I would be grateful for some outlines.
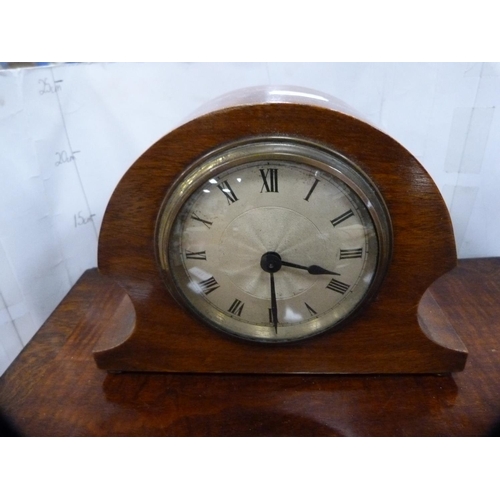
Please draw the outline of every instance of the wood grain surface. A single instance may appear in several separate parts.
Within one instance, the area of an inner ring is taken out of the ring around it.
[[[122,290],[96,270],[88,270],[0,380],[0,410],[19,434],[29,436],[479,436],[496,434],[500,410],[500,258],[460,260],[458,267],[431,287],[432,297],[444,312],[446,319],[468,346],[469,358],[464,371],[449,375],[360,375],[356,376],[316,375],[244,375],[133,373],[111,374],[97,368],[92,356],[92,350],[100,335],[99,328],[89,328],[89,317],[117,305],[127,309]],[[112,322],[117,319],[111,314],[106,320]]]

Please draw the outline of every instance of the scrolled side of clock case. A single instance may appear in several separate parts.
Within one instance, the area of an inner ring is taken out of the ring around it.
[[[112,371],[151,371],[229,373],[442,373],[464,369],[467,350],[440,311],[427,289],[435,280],[456,266],[456,251],[450,218],[440,193],[427,172],[408,151],[387,135],[365,122],[330,107],[290,102],[256,102],[249,104],[228,106],[198,117],[166,135],[139,158],[121,180],[108,205],[99,238],[99,272],[119,285],[130,299],[120,301],[121,313],[135,319],[134,327],[120,328],[124,321],[102,321],[97,327],[102,330],[101,340],[93,351],[98,367]],[[392,262],[376,298],[349,323],[337,331],[327,332],[306,340],[284,345],[265,345],[233,338],[210,329],[179,306],[165,288],[156,262],[154,238],[157,215],[167,190],[180,173],[197,158],[226,143],[261,135],[294,137],[319,143],[340,153],[363,169],[380,190],[391,216],[394,240]]]

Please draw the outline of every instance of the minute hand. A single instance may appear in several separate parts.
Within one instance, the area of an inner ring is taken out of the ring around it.
[[[308,266],[304,266],[284,261],[281,261],[282,266],[285,266],[304,270],[308,271],[309,274],[314,275],[340,275],[340,273],[335,272],[327,270],[319,266],[315,265]]]

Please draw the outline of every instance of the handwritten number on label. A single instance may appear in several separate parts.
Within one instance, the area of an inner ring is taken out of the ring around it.
[[[65,151],[64,150],[55,153],[57,160],[55,163],[55,166],[59,166],[64,163],[69,163],[74,160],[75,160],[75,156],[73,156],[81,151],[74,151],[69,154]]]
[[[40,85],[39,89],[39,93],[40,95],[49,94],[54,94],[61,91],[62,89],[61,85],[60,84],[64,81],[62,80],[53,81],[53,83],[49,83],[48,78],[38,79],[39,86]]]
[[[95,214],[91,214],[89,217],[85,217],[81,215],[82,210],[77,213],[79,214],[74,214],[74,221],[75,229],[76,227],[85,225],[92,221],[95,216]]]

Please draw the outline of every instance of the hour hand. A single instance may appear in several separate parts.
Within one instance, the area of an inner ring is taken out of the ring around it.
[[[335,272],[327,270],[322,267],[317,265],[305,266],[300,265],[284,261],[280,261],[282,266],[290,267],[300,269],[308,271],[309,274],[314,275],[340,275],[340,273]]]

